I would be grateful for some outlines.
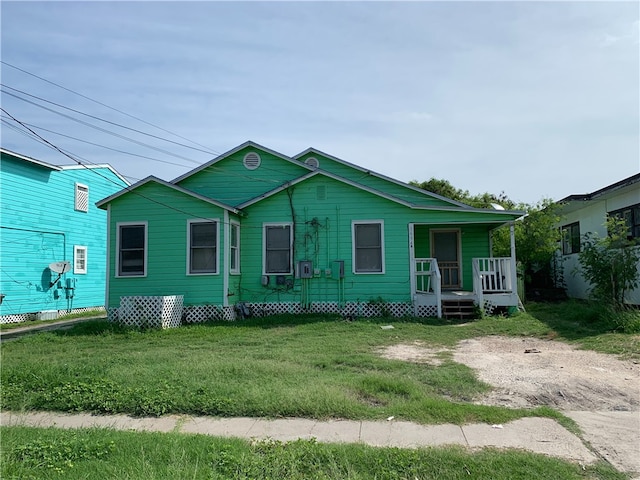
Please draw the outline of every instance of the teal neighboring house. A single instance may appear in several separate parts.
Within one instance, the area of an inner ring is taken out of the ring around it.
[[[58,166],[4,149],[0,152],[0,323],[10,323],[36,319],[52,319],[61,314],[105,307],[105,299],[107,214],[95,206],[95,201],[120,190],[129,183],[108,165],[90,166]]]
[[[96,203],[108,213],[108,266],[107,305],[110,316],[129,324],[164,303],[186,322],[281,313],[339,313],[349,316],[462,316],[475,305],[492,312],[496,307],[517,307],[515,248],[512,235],[511,257],[498,258],[491,255],[491,231],[519,219],[521,212],[473,208],[401,182],[311,148],[291,157],[252,142],[247,142],[169,182],[151,176]]]

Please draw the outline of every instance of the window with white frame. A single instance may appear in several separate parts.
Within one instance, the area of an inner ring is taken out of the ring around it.
[[[263,241],[264,248],[263,263],[264,274],[292,274],[292,228],[291,224],[286,223],[284,224],[264,224]]]
[[[354,273],[363,273],[367,274],[376,273],[384,273],[384,236],[383,229],[384,225],[382,221],[353,221],[352,226],[353,264],[353,269]]]
[[[118,276],[146,276],[147,254],[147,222],[140,223],[119,223],[117,226],[117,232],[118,264],[117,268]]]
[[[230,237],[229,241],[230,255],[230,273],[236,274],[240,274],[240,225],[236,223],[230,223]]]
[[[218,234],[218,222],[214,220],[189,220],[188,223],[188,274],[213,274],[218,273],[217,263],[217,256],[218,248],[217,244]]]
[[[77,211],[88,212],[89,204],[89,190],[88,186],[76,182],[75,187],[75,210]]]
[[[74,248],[74,274],[87,274],[87,247],[83,246],[75,245]]]

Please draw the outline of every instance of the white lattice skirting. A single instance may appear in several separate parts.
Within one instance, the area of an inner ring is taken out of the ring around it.
[[[37,320],[38,312],[17,314],[0,316],[0,324],[5,324],[18,323]],[[63,319],[67,315],[91,312],[95,311],[97,315],[106,311],[105,308],[101,306],[79,308],[68,310],[57,310],[57,318]]]
[[[183,295],[174,295],[172,296],[129,296],[120,298],[120,307],[109,309],[108,314],[109,321],[113,321],[125,326],[146,327],[155,327],[168,328],[180,326],[183,313]]]
[[[247,303],[253,317],[254,316],[267,316],[277,314],[303,314],[307,313],[326,314],[338,314],[346,316],[361,317],[405,317],[414,315],[413,305],[409,303],[403,303],[399,302],[391,303],[370,303],[348,302],[342,308],[338,302],[317,302],[311,303],[306,309],[300,303],[292,302],[273,302],[269,303]],[[422,307],[419,313],[423,313],[427,316],[437,316],[437,309],[434,307]]]
[[[208,305],[182,306],[183,296],[136,296],[131,297],[121,297],[120,307],[108,309],[108,319],[126,326],[167,328],[179,326],[183,320],[186,323],[198,323],[210,321],[232,321],[241,318],[235,306]],[[264,303],[245,303],[252,317],[263,317],[282,314],[334,314],[352,317],[405,317],[414,316],[413,304],[400,302],[390,303],[349,302],[342,306],[337,302],[313,302],[305,309],[302,304],[297,302],[268,302]],[[418,306],[417,317],[437,317],[437,306]]]

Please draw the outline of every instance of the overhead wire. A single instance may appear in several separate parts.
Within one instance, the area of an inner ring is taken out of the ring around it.
[[[159,159],[118,149],[79,138],[59,132],[26,122],[23,124],[32,127],[38,130],[43,131],[83,143],[95,146],[119,153],[140,158],[182,167],[191,168],[189,165],[182,164]]]
[[[214,154],[214,152],[197,148],[178,142],[177,142],[155,135],[130,127],[106,119],[69,107],[60,104],[12,87],[4,84],[0,83],[0,87],[7,88],[13,91],[55,106],[108,124],[160,140],[194,150],[210,154]],[[18,95],[4,91],[3,93],[13,96],[15,98],[25,101],[27,101]],[[28,102],[36,105],[34,102]]]
[[[124,186],[103,175],[95,169],[90,168],[79,160],[80,157],[76,155],[72,155],[43,137],[8,112],[4,107],[0,107],[0,111],[4,112],[9,117],[17,123],[21,125],[34,135],[41,139],[43,143],[57,151],[74,162],[78,165],[83,167],[111,183],[130,193],[134,194],[151,202],[167,208],[176,212],[198,219],[208,220],[209,218],[180,209],[149,197],[138,192],[127,185]],[[253,228],[262,228],[260,225]],[[87,163],[92,164],[88,160]],[[227,222],[227,224],[231,224],[231,222]]]
[[[211,153],[219,155],[220,153],[201,144],[150,122],[106,104],[69,88],[63,86],[19,67],[3,60],[0,60],[0,63],[45,82],[78,96],[121,114],[172,135],[209,150],[207,153]]]
[[[11,96],[33,105],[61,116],[86,126],[102,132],[154,150],[174,157],[194,163],[199,164],[201,163],[199,162],[187,157],[182,156],[161,148],[153,146],[118,133],[106,129],[55,110],[24,98],[22,98],[9,92],[2,92]]]

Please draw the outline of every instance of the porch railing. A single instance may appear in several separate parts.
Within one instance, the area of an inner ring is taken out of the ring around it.
[[[438,313],[438,317],[441,317],[441,288],[442,288],[441,273],[436,258],[416,258],[414,266],[416,293],[429,294],[435,295],[437,304]]]
[[[473,264],[473,285],[474,293],[478,296],[478,300],[482,303],[483,294],[502,293],[512,293],[515,288],[515,280],[512,276],[511,257],[494,257],[492,258],[475,258],[472,260]]]

